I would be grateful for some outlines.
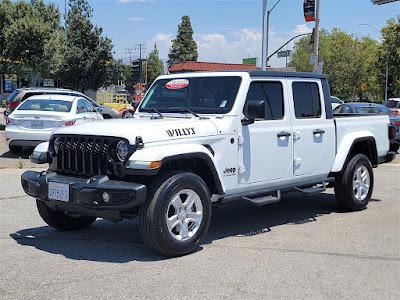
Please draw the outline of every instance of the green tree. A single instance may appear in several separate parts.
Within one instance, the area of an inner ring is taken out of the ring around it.
[[[13,2],[9,0],[0,0],[0,74],[9,73],[15,73],[19,74],[25,70],[31,70],[38,73],[47,74],[51,74],[55,72],[61,60],[61,51],[62,37],[60,23],[60,12],[53,3],[45,4],[43,0],[33,0],[29,3],[24,1]]]
[[[323,71],[328,77],[332,94],[344,100],[360,100],[364,99],[374,100],[378,100],[379,92],[379,84],[377,84],[376,76],[377,72],[376,66],[377,52],[378,46],[377,42],[367,37],[361,38],[356,38],[352,35],[335,28],[330,33],[325,30],[321,30],[320,36],[319,53],[324,64]],[[309,63],[309,58],[312,53],[312,48],[309,42],[309,37],[305,37],[295,43],[293,58],[289,65],[295,67],[299,71],[312,72],[312,67]],[[366,91],[361,91],[361,85],[365,83],[367,87]]]
[[[147,80],[148,86],[150,86],[158,76],[164,74],[164,70],[163,63],[160,59],[159,56],[159,52],[155,44],[154,47],[154,51],[150,52],[149,56],[147,60]]]
[[[379,55],[378,62],[380,73],[379,77],[379,81],[383,83],[382,86],[383,86],[382,91],[383,92],[385,86],[386,66],[388,66],[388,75],[392,78],[393,86],[389,89],[389,93],[388,97],[400,97],[400,15],[397,16],[397,23],[395,19],[388,19],[386,27],[382,28],[382,42],[379,48]]]
[[[132,79],[132,74],[131,65],[125,65],[124,67],[123,78],[123,82],[125,86],[125,88],[129,93],[133,95],[134,93],[135,88],[134,83]]]
[[[122,72],[115,71],[115,67],[119,68],[118,63],[113,60],[112,53],[113,46],[109,38],[101,36],[103,31],[101,27],[94,26],[91,22],[93,11],[87,0],[69,0],[69,6],[70,8],[68,12],[66,34],[67,32],[66,44],[61,68],[58,74],[62,86],[84,91],[89,89],[96,90],[100,87],[115,81],[114,75],[120,76]]]
[[[190,20],[189,16],[186,15],[182,17],[182,22],[178,26],[178,30],[176,39],[172,40],[172,47],[168,55],[169,59],[167,63],[170,68],[174,63],[182,61],[197,61],[198,58],[197,45],[193,38],[193,31]]]

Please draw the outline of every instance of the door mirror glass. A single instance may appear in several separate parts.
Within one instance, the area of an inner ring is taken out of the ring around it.
[[[101,113],[103,110],[102,108],[98,107],[97,110],[97,112]]]

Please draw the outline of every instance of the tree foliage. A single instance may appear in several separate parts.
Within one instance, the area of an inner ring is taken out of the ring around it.
[[[147,60],[147,80],[148,86],[150,86],[158,76],[164,74],[164,70],[163,63],[160,59],[159,56],[159,52],[155,44],[154,49],[149,55],[149,56]]]
[[[33,0],[29,3],[24,1],[19,1],[15,2],[8,0],[0,0],[0,74],[9,73],[15,73],[19,74],[25,70],[30,70],[44,74],[51,74],[55,72],[61,60],[61,49],[62,39],[60,23],[60,13],[57,7],[53,3],[45,4],[43,0]]]
[[[331,93],[340,98],[346,100],[368,100],[380,101],[383,99],[380,92],[381,88],[378,82],[377,77],[378,70],[376,66],[378,47],[378,43],[374,40],[368,37],[356,38],[352,35],[335,28],[330,32],[321,29],[320,36],[319,53],[322,57],[323,64],[323,71],[327,76],[330,83]],[[309,59],[312,54],[312,47],[309,43],[309,37],[305,37],[295,43],[293,58],[289,65],[295,67],[297,71],[312,72],[312,67],[309,63]],[[362,92],[361,85],[366,84],[367,90]]]
[[[197,61],[198,58],[197,45],[193,38],[193,31],[190,20],[189,16],[186,15],[182,17],[182,22],[178,25],[178,29],[177,36],[172,42],[172,47],[168,55],[169,59],[167,63],[170,68],[174,63],[182,61]]]
[[[395,19],[388,19],[386,27],[382,28],[382,37],[381,35],[382,42],[380,45],[378,54],[378,63],[380,71],[379,81],[385,82],[386,65],[388,68],[388,75],[392,78],[393,84],[392,88],[388,91],[389,93],[389,97],[394,97],[392,96],[400,97],[400,15],[397,16],[397,23]]]
[[[67,32],[66,44],[61,68],[58,74],[60,82],[63,86],[83,91],[89,89],[96,90],[100,87],[112,83],[116,80],[115,76],[121,77],[122,71],[118,63],[113,60],[112,51],[113,46],[109,38],[101,36],[103,31],[101,27],[94,26],[91,21],[93,11],[87,0],[69,0],[69,6],[70,8],[68,12],[66,34]]]

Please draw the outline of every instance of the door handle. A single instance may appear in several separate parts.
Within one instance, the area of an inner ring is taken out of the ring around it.
[[[279,138],[284,137],[290,137],[291,135],[291,133],[289,132],[281,132],[277,134],[278,139]]]
[[[323,130],[317,129],[313,131],[314,136],[315,135],[319,134],[323,134],[326,132]]]
[[[86,120],[88,118],[85,117],[82,119]]]

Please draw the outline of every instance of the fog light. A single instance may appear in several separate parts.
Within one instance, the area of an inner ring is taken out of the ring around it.
[[[107,192],[103,192],[102,197],[103,201],[106,203],[110,201],[110,196]]]

